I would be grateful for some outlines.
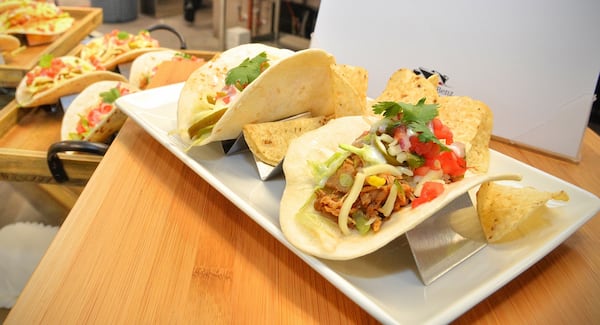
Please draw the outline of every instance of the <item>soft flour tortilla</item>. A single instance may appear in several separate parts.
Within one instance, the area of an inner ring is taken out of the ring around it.
[[[351,116],[332,120],[321,128],[308,132],[292,141],[288,149],[283,165],[286,181],[286,185],[280,205],[280,225],[285,236],[294,246],[307,253],[322,258],[336,260],[346,260],[362,256],[377,250],[414,227],[455,199],[472,188],[486,181],[500,179],[520,179],[519,175],[505,174],[501,175],[473,174],[468,172],[463,180],[447,185],[443,194],[433,200],[413,209],[408,207],[391,215],[391,219],[385,222],[378,233],[371,232],[364,236],[355,231],[350,235],[344,236],[339,229],[337,224],[318,214],[309,200],[312,196],[315,186],[308,161],[324,161],[333,154],[341,143],[351,143],[363,132],[369,129],[373,120],[358,116]],[[296,214],[306,205],[307,210],[315,213],[316,217],[310,220],[310,224],[318,224],[318,228],[306,227]]]
[[[249,86],[244,91],[246,91],[259,79],[272,68],[275,63],[283,58],[288,57],[294,53],[290,50],[280,49],[257,43],[251,43],[235,47],[216,55],[209,61],[192,73],[185,83],[179,97],[177,115],[177,129],[182,139],[188,142],[191,141],[188,131],[189,128],[207,115],[215,113],[215,110],[210,107],[206,101],[208,95],[213,96],[219,91],[224,88],[226,75],[229,70],[238,66],[247,58],[253,58],[264,51],[269,59],[270,67],[264,72]],[[238,133],[241,132],[241,126]]]
[[[61,140],[71,140],[70,133],[76,133],[76,129],[81,116],[86,116],[92,109],[96,108],[101,99],[100,94],[118,86],[120,84],[122,88],[126,88],[133,92],[137,91],[137,88],[129,84],[117,81],[101,81],[90,85],[77,96],[70,105],[64,114],[61,129]],[[125,121],[127,116],[116,107],[113,102],[113,108],[109,114],[91,130],[87,136],[82,140],[97,142],[103,142],[120,129]]]
[[[107,71],[90,71],[72,78],[55,83],[52,87],[46,90],[33,94],[27,89],[26,81],[27,77],[23,78],[17,87],[15,97],[18,104],[22,107],[32,107],[49,104],[57,103],[61,97],[72,94],[78,93],[84,90],[87,86],[99,81],[108,80],[127,82],[126,78],[120,74]],[[82,60],[76,57],[66,56],[61,58],[64,60]]]

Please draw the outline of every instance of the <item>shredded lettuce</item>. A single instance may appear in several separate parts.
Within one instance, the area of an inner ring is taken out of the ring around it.
[[[325,161],[323,162],[308,161],[314,179],[317,186],[315,187],[322,187],[330,176],[334,174],[348,156],[350,156],[350,152],[336,152]]]
[[[373,146],[369,145],[364,145],[360,148],[349,144],[340,144],[340,148],[349,152],[356,154],[361,157],[361,159],[369,164],[386,164],[387,160],[381,151],[377,148]]]

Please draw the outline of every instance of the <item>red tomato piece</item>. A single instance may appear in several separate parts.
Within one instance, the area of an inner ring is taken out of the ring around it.
[[[430,201],[434,199],[444,192],[444,185],[440,183],[436,182],[425,182],[421,191],[421,195],[413,200],[411,204],[412,208],[416,208],[418,206],[422,204]]]
[[[438,156],[441,150],[439,145],[433,142],[428,142],[424,143],[419,141],[417,136],[410,136],[411,147],[411,151],[423,157],[427,160],[428,159],[432,159]]]
[[[434,118],[432,121],[433,130],[434,134],[437,138],[441,140],[444,139],[446,144],[449,145],[453,143],[453,134],[451,130],[445,125],[442,122],[439,118]]]
[[[438,160],[444,173],[450,176],[455,177],[464,175],[466,171],[466,161],[463,159],[457,156],[454,152],[450,151],[444,151],[439,155]]]

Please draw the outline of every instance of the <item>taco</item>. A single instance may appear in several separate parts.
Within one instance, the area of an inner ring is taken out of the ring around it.
[[[54,57],[50,55],[43,55],[36,67],[29,71],[21,81],[17,87],[15,97],[18,104],[22,107],[33,107],[42,105],[55,103],[63,96],[80,92],[92,83],[103,80],[110,80],[127,82],[126,78],[119,74],[107,71],[101,67],[95,66],[89,62],[73,56]]]
[[[171,50],[164,50],[160,51],[155,51],[143,54],[136,58],[132,63],[129,78],[129,82],[140,89],[152,88],[158,84],[162,85],[185,81],[191,73],[205,63],[205,60],[192,55],[177,51]],[[168,79],[166,80],[152,81],[158,72],[160,79]]]
[[[182,138],[194,145],[201,145],[211,142],[238,138],[245,124],[274,121],[307,112],[315,117],[333,115],[339,103],[335,97],[333,65],[335,61],[332,55],[320,49],[310,49],[297,52],[272,48],[259,44],[250,44],[228,50],[214,60],[206,64],[194,72],[186,82],[181,92],[178,105],[178,129]],[[360,104],[360,98],[352,102]],[[349,93],[354,96],[359,96],[354,92]]]
[[[114,103],[116,99],[124,95],[137,91],[138,89],[130,84],[118,81],[101,81],[90,85],[78,95],[69,106],[64,115],[61,128],[61,140],[83,140],[97,142],[105,142],[109,137],[120,129],[126,119],[126,115],[117,108]]]
[[[74,24],[74,18],[54,4],[40,1],[26,1],[16,2],[12,1],[3,5],[3,10],[0,14],[0,33],[36,35],[56,35],[61,34],[68,30]]]
[[[397,102],[382,102],[374,105],[374,111],[384,117],[372,116],[368,117],[354,116],[335,119],[324,126],[301,136],[290,144],[283,165],[286,183],[280,206],[280,225],[285,236],[296,247],[310,254],[327,259],[351,259],[373,252],[414,227],[464,193],[486,181],[498,179],[520,179],[519,175],[495,175],[474,173],[466,168],[464,144],[455,143],[451,132],[437,117],[437,105],[426,104],[424,97],[416,105]]]
[[[115,29],[109,33],[91,40],[82,47],[78,56],[97,65],[103,66],[107,70],[113,70],[119,64],[132,61],[140,55],[152,51],[164,50],[159,47],[159,40],[153,39],[148,30],[140,30],[137,34],[133,34]]]

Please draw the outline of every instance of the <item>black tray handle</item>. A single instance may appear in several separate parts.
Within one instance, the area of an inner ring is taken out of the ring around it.
[[[67,152],[84,152],[103,156],[107,151],[109,146],[103,143],[99,143],[80,140],[67,140],[54,143],[49,148],[47,154],[47,160],[48,166],[53,177],[58,183],[63,183],[69,180],[69,178],[64,169],[63,164],[58,155],[58,153]]]
[[[187,49],[187,45],[185,40],[182,34],[177,31],[176,29],[169,25],[165,24],[159,24],[152,25],[146,29],[150,32],[158,30],[166,30],[171,32],[176,35],[180,42],[180,49],[184,50]]]

